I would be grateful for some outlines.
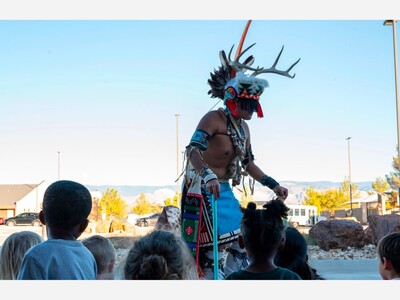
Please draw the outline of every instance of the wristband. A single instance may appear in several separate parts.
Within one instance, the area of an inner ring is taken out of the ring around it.
[[[259,180],[259,181],[263,186],[267,186],[268,188],[272,189],[279,185],[280,184],[271,177],[266,175]]]
[[[203,167],[200,171],[200,175],[204,181],[206,183],[211,180],[214,179],[218,179],[217,175],[209,168],[205,167]]]

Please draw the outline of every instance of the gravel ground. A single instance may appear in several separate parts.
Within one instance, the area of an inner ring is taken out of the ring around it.
[[[309,246],[308,249],[309,259],[312,260],[354,260],[373,259],[377,258],[376,246],[371,244],[372,245],[367,245],[360,249],[350,247],[344,250],[338,249],[334,249],[327,251],[322,250],[317,246]],[[119,248],[121,249],[116,249],[117,259],[117,265],[125,258],[128,253],[129,249],[125,249]]]
[[[318,260],[356,260],[369,259],[373,259],[377,258],[376,246],[372,244],[367,245],[360,249],[352,248],[354,247],[349,247],[344,250],[338,249],[334,249],[327,251],[322,250],[317,246],[309,246],[308,249],[309,259]]]

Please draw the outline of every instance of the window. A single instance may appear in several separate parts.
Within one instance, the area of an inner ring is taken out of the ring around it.
[[[299,216],[299,209],[295,209],[294,212],[294,214],[295,216]]]
[[[300,210],[301,216],[306,216],[306,210],[305,209],[302,209]]]
[[[288,213],[288,216],[293,216],[293,209],[290,209]]]

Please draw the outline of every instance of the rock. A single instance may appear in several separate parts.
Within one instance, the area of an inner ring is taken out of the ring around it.
[[[376,245],[382,237],[390,233],[400,231],[400,215],[396,214],[392,214],[388,215],[376,215],[368,216],[369,229],[371,232],[371,242]]]
[[[360,223],[350,220],[332,220],[328,221],[320,221],[309,230],[309,234],[311,238],[315,241],[320,248],[324,250],[337,249],[345,249],[349,247],[360,248],[364,247],[366,241],[364,231],[362,226]]]
[[[181,232],[180,231],[180,225],[181,221],[180,210],[179,208],[175,206],[170,205],[164,207],[155,225],[155,228],[158,229],[168,230],[171,231],[177,235],[180,236]]]

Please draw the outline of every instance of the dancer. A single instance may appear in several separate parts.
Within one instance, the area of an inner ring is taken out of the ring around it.
[[[291,78],[289,71],[298,63],[299,59],[285,71],[275,69],[284,47],[270,69],[251,67],[255,57],[250,56],[242,62],[238,61],[254,44],[242,51],[242,46],[251,21],[248,21],[237,50],[234,60],[231,60],[232,47],[227,58],[224,51],[220,52],[221,65],[218,70],[214,70],[208,82],[211,88],[208,93],[213,98],[223,99],[225,107],[210,111],[203,116],[198,125],[185,152],[186,166],[182,187],[181,212],[181,229],[182,235],[195,257],[202,277],[211,279],[215,277],[205,270],[213,270],[213,252],[212,197],[216,202],[219,258],[222,258],[223,250],[236,241],[240,232],[240,223],[242,216],[239,202],[233,194],[232,187],[239,185],[244,176],[250,175],[253,185],[255,180],[274,191],[281,200],[285,200],[288,195],[288,190],[271,177],[265,173],[255,164],[251,144],[250,130],[247,123],[256,111],[258,118],[263,118],[263,112],[259,100],[265,88],[269,86],[267,81],[256,76],[266,73],[273,73]],[[247,258],[243,256],[244,252],[235,250],[228,253],[237,253],[243,267],[247,267]],[[246,75],[245,71],[253,71],[251,75]],[[220,259],[221,269],[225,268]],[[222,271],[221,277],[225,277]],[[236,249],[241,247],[232,247]]]

